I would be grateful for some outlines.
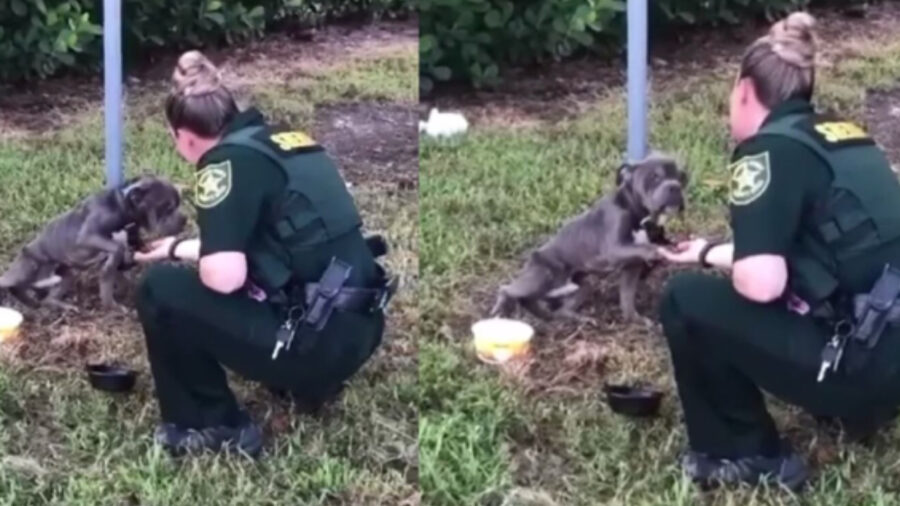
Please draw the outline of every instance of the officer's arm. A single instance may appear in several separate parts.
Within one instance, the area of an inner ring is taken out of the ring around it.
[[[746,298],[756,302],[764,303],[771,302],[779,298],[784,292],[787,285],[788,273],[786,262],[784,256],[768,254],[762,254],[746,257],[734,263],[732,269],[732,280],[735,290]]]
[[[788,282],[788,271],[786,257],[798,234],[806,197],[815,174],[814,165],[821,163],[807,148],[787,139],[769,137],[750,141],[738,149],[731,165],[730,204],[731,227],[734,235],[731,276],[735,290],[749,300],[761,303],[771,302],[784,295]]]
[[[222,293],[231,293],[243,287],[247,278],[247,262],[245,253],[224,251],[210,254],[201,258],[199,262],[199,275],[203,284],[212,290]]]
[[[226,147],[214,153],[199,172],[195,197],[198,210],[198,223],[200,230],[199,273],[202,283],[212,290],[223,293],[230,293],[242,288],[247,281],[248,267],[245,253],[259,221],[267,196],[281,184],[280,175],[276,168],[269,170],[267,159],[251,151]]]
[[[783,293],[787,283],[787,271],[786,262],[781,255],[760,254],[744,258],[734,263],[734,243],[723,243],[712,247],[705,256],[705,261],[712,266],[723,269],[731,269],[733,285],[740,294],[753,301],[762,303],[769,302],[776,299]]]
[[[180,241],[173,252],[175,257],[182,260],[199,261],[199,276],[204,285],[215,291],[223,293],[231,293],[241,288],[246,283],[247,269],[246,256],[241,252],[218,252],[200,258],[200,239]]]

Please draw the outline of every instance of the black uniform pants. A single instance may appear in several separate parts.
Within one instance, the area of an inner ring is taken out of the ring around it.
[[[735,458],[757,455],[774,456],[779,450],[779,438],[775,425],[766,408],[762,390],[819,416],[862,418],[889,410],[900,399],[900,333],[893,330],[884,335],[870,364],[863,372],[849,377],[845,374],[830,375],[821,383],[817,383],[822,348],[830,337],[828,329],[814,322],[811,318],[788,311],[783,301],[764,304],[752,302],[737,293],[730,280],[704,274],[687,273],[674,276],[667,284],[661,303],[661,321],[668,344],[691,449],[723,458]],[[843,360],[854,352],[848,349]]]
[[[314,335],[311,329],[299,328],[292,347],[281,352],[276,360],[272,360],[276,331],[283,321],[271,305],[251,299],[242,290],[229,295],[214,292],[203,285],[195,268],[186,266],[154,265],[149,268],[140,285],[137,304],[138,315],[144,330],[149,360],[163,421],[187,428],[199,428],[217,425],[237,425],[246,420],[228,385],[224,366],[249,379],[313,399],[343,382],[359,369],[380,343],[384,325],[383,314],[363,315],[335,312],[324,330],[316,336],[316,345],[302,355],[297,352],[297,343]]]

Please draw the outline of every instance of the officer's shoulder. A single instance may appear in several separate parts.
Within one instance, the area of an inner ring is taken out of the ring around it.
[[[230,162],[234,165],[239,164],[248,160],[256,162],[267,159],[263,154],[259,153],[252,148],[234,144],[216,145],[208,151],[203,157],[199,168],[201,169],[206,165],[215,163]]]
[[[810,148],[799,141],[782,135],[763,133],[747,139],[739,144],[734,150],[730,161],[732,165],[747,159],[765,159],[772,169],[776,171],[783,167],[789,169],[800,161],[805,164],[818,163],[818,157]]]
[[[258,176],[265,172],[267,166],[277,173],[278,169],[267,156],[251,148],[238,145],[222,145],[213,147],[205,154],[198,167],[199,172],[209,167],[227,165],[234,172],[237,179],[242,179],[248,176]]]

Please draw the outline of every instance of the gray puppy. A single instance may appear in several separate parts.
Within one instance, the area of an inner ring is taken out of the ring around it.
[[[41,304],[31,293],[50,288],[42,303],[72,311],[77,308],[60,300],[72,288],[72,271],[100,268],[99,291],[102,304],[107,308],[115,307],[113,294],[119,271],[133,266],[133,251],[142,247],[141,240],[142,234],[157,237],[178,234],[185,228],[187,217],[179,211],[181,200],[179,192],[170,182],[153,176],[141,176],[127,181],[118,187],[102,190],[85,199],[77,207],[53,219],[23,248],[0,278],[0,289],[7,289],[20,301],[31,308]],[[118,240],[115,236],[124,233],[128,240]]]
[[[616,191],[599,199],[590,209],[568,220],[550,240],[530,253],[524,267],[512,282],[500,287],[496,303],[491,311],[491,316],[508,315],[517,302],[534,315],[546,320],[559,316],[580,321],[593,321],[574,312],[585,301],[586,291],[582,285],[589,274],[600,274],[614,270],[619,270],[619,302],[623,316],[628,322],[641,319],[635,308],[635,297],[638,281],[659,257],[654,244],[666,244],[661,227],[666,217],[683,212],[684,208],[683,188],[687,185],[687,175],[670,156],[654,153],[638,163],[621,165],[616,175]]]

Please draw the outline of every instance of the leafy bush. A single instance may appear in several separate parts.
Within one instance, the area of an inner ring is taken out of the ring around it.
[[[431,87],[431,78],[444,82],[455,76],[465,76],[478,86],[495,84],[499,78],[499,65],[509,63],[515,64],[541,60],[546,57],[566,57],[577,48],[594,45],[594,34],[603,32],[625,7],[625,0],[554,0],[515,2],[511,0],[420,0],[420,63],[424,73],[422,81],[426,92]]]
[[[624,45],[626,0],[420,0],[420,54],[422,91],[427,93],[438,82],[453,80],[468,81],[476,87],[498,84],[503,66],[562,59],[578,51],[613,47]],[[649,0],[652,32],[664,27],[733,25],[752,18],[763,17],[772,20],[794,10],[805,8],[811,3],[826,3],[826,0]],[[865,3],[867,0],[839,0],[840,5]]]
[[[409,13],[413,8],[414,0],[123,0],[123,45],[129,61],[135,61],[149,49],[166,47],[177,48],[236,42],[261,35],[268,28],[286,19],[308,25],[363,15],[376,18],[399,13]],[[14,80],[49,76],[64,68],[99,70],[102,52],[102,20],[103,0],[0,0],[0,80]]]
[[[91,12],[83,7],[82,2],[60,2],[56,5],[50,5],[44,0],[0,0],[0,78],[6,79],[29,75],[48,75],[54,72],[61,66],[75,66],[77,54],[83,54],[102,33],[99,27],[91,20]]]

